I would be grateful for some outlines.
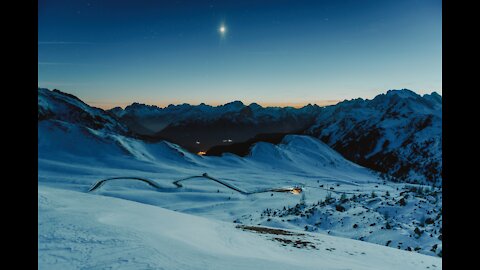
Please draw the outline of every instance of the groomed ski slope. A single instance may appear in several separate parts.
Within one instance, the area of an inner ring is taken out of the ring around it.
[[[287,246],[281,246],[264,235],[238,229],[234,224],[177,212],[154,206],[116,198],[95,195],[74,191],[48,187],[40,184],[38,192],[39,217],[38,222],[38,253],[39,269],[223,269],[392,269],[440,269],[442,265],[440,258],[390,248],[360,241],[319,234],[304,233],[306,239],[315,242],[318,249],[299,249]]]

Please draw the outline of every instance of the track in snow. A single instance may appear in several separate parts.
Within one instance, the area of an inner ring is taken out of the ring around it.
[[[178,188],[184,187],[180,182],[191,179],[198,178],[205,178],[211,180],[240,193],[246,195],[269,192],[291,192],[299,188],[297,187],[275,188],[259,190],[250,192],[242,190],[241,189],[219,179],[210,176],[206,173],[199,176],[195,176],[187,177],[182,179],[176,180],[172,183]],[[111,178],[103,179],[98,181],[92,185],[88,191],[89,192],[96,190],[102,186],[102,185],[108,181],[115,180],[131,180],[142,181],[159,190],[164,189],[160,186],[154,181],[149,179],[136,177],[113,177]]]

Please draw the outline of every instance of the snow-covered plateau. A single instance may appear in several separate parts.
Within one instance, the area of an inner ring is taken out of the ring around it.
[[[38,269],[345,269],[442,269],[442,188],[384,180],[379,173],[351,162],[317,138],[304,135],[287,135],[279,145],[262,142],[255,144],[247,156],[241,157],[228,153],[221,156],[199,156],[167,141],[147,142],[129,135],[128,128],[111,113],[93,108],[78,100],[63,93],[39,88],[38,157]]]

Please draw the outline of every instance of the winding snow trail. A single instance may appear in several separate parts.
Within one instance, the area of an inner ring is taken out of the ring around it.
[[[205,178],[211,180],[220,184],[228,188],[238,192],[245,195],[249,195],[261,193],[272,192],[291,192],[295,187],[280,188],[276,188],[266,189],[248,192],[241,189],[219,179],[210,176],[206,173],[199,176],[192,176],[176,180],[172,183],[178,188],[182,188],[184,186],[180,182],[191,179],[198,178]],[[111,178],[103,179],[96,182],[92,186],[88,191],[91,192],[99,188],[108,181],[115,180],[136,180],[144,182],[159,190],[164,188],[160,186],[154,181],[146,178],[134,177],[113,177]]]

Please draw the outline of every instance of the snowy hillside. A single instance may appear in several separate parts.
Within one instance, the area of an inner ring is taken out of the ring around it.
[[[391,90],[370,100],[357,99],[343,102],[336,105],[324,108],[317,118],[316,123],[306,133],[316,136],[350,160],[369,168],[392,175],[401,180],[423,183],[442,183],[442,97],[436,93],[421,96],[409,90]]]
[[[122,125],[102,111],[87,106],[84,113],[78,113],[82,105],[63,95],[57,98],[55,92],[47,93],[41,101],[39,92],[39,103],[57,104],[51,101],[60,98],[59,104],[72,104],[76,106],[49,106],[52,117],[42,117],[38,122],[39,240],[39,269],[65,269],[86,267],[92,269],[111,267],[121,269],[157,268],[178,269],[240,269],[290,268],[309,269],[405,269],[440,269],[442,249],[442,198],[441,189],[392,182],[381,179],[377,173],[347,160],[320,140],[308,136],[288,135],[277,145],[262,143],[255,144],[247,156],[241,157],[227,153],[220,157],[195,155],[177,145],[164,141],[150,143],[127,136],[118,130]],[[82,118],[74,118],[87,112],[109,120],[103,129]],[[292,191],[294,187],[301,187],[301,195]],[[62,113],[57,112],[57,108],[68,108]]]
[[[129,201],[40,186],[38,195],[39,211],[39,269],[103,269],[107,268],[122,269],[308,269],[415,269],[441,269],[443,263],[437,258],[388,248],[358,241],[302,232],[294,232],[294,236],[276,233],[262,234],[249,230],[243,230],[231,224],[180,213]],[[315,247],[301,249],[281,244],[292,240],[304,242]]]

